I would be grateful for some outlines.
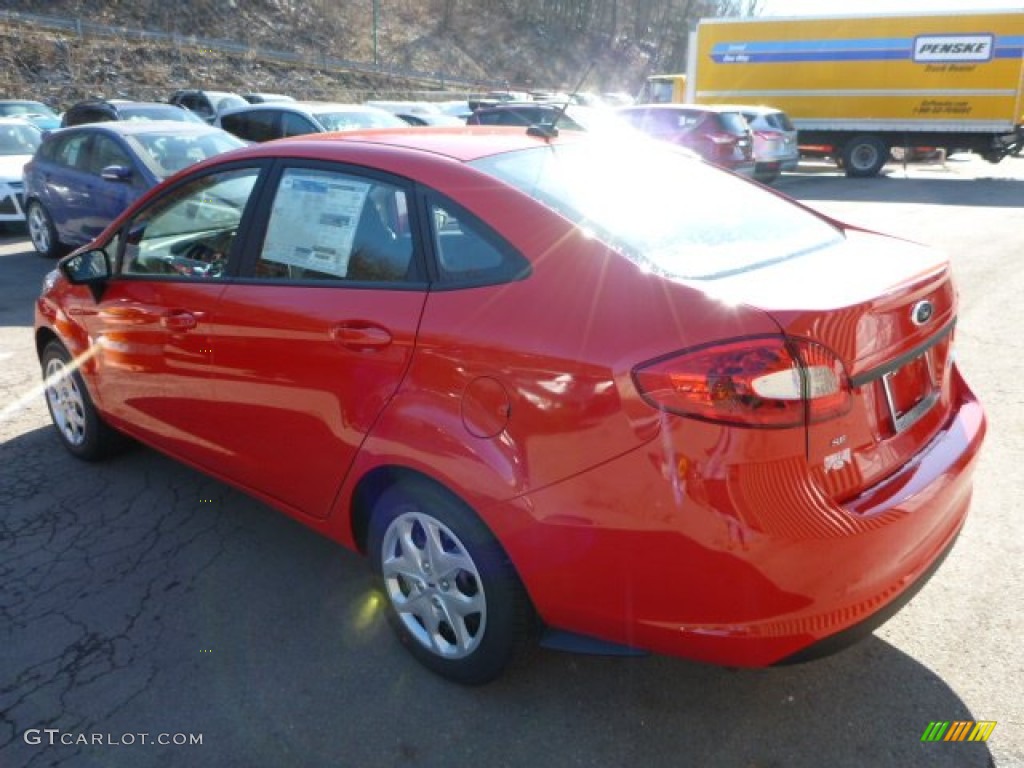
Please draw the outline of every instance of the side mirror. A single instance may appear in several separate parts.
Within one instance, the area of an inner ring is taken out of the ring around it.
[[[102,179],[115,182],[126,182],[130,181],[133,175],[133,169],[127,166],[111,165],[103,168],[100,174]]]
[[[97,301],[101,298],[106,282],[112,275],[111,265],[105,251],[97,249],[76,254],[60,262],[58,268],[72,285],[87,285]]]

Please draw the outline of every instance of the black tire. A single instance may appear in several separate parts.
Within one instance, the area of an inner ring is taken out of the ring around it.
[[[26,224],[29,236],[35,250],[42,256],[49,258],[57,258],[67,250],[59,240],[56,229],[48,212],[38,200],[31,200],[26,211]]]
[[[876,136],[866,134],[855,136],[845,144],[842,151],[843,165],[847,176],[863,178],[876,176],[882,169],[890,157],[890,148],[883,140]]]
[[[388,620],[403,644],[419,662],[443,678],[465,685],[481,685],[498,677],[524,642],[533,621],[528,599],[509,559],[489,530],[464,503],[429,481],[404,481],[385,490],[373,508],[368,539],[368,554],[386,600]]]
[[[51,341],[44,349],[41,359],[42,372],[46,386],[45,395],[52,422],[65,448],[76,457],[89,461],[105,458],[123,447],[128,440],[105,423],[94,406],[81,375],[73,365],[71,356],[59,341]]]

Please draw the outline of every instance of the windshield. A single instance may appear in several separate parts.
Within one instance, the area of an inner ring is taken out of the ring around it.
[[[245,142],[225,132],[217,130],[206,133],[149,133],[133,134],[125,137],[147,161],[149,165],[159,177],[165,178],[199,161],[239,147],[245,146]]]
[[[33,155],[41,140],[41,134],[39,130],[30,125],[0,125],[0,155],[4,156],[23,155]]]
[[[538,199],[647,269],[678,279],[710,279],[749,270],[839,242],[841,234],[826,222],[786,200],[673,149],[646,142],[627,149],[618,144],[581,142],[546,146],[488,157],[470,164]]]
[[[31,101],[19,102],[0,104],[0,115],[7,116],[21,116],[30,114],[39,115],[43,115],[49,117],[56,117],[55,113],[43,103]]]
[[[330,113],[315,113],[315,118],[323,127],[327,131],[339,131],[375,128],[407,127],[403,120],[387,112],[368,111],[349,111]]]

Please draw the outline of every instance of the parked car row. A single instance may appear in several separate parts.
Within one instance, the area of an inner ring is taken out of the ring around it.
[[[669,104],[626,105],[616,108],[584,106],[609,103],[597,97],[583,99],[565,94],[494,91],[479,98],[437,104],[420,101],[369,101],[362,105],[296,101],[286,94],[251,92],[242,94],[201,89],[179,89],[172,94],[168,104],[114,100],[92,100],[73,106],[57,124],[67,126],[102,120],[147,119],[199,120],[221,127],[246,141],[260,142],[288,136],[327,131],[399,126],[384,112],[416,126],[474,124],[555,126],[560,129],[587,130],[612,124],[605,116],[611,114],[644,133],[693,150],[712,163],[769,184],[783,172],[795,169],[800,157],[796,130],[784,112],[765,106]],[[58,118],[43,104],[25,101],[9,103],[8,111],[20,111],[42,122]]]
[[[529,125],[570,130],[608,129],[611,122],[620,121],[650,136],[692,150],[713,164],[767,183],[774,181],[782,172],[795,169],[799,161],[797,132],[784,112],[767,107],[676,104],[652,104],[625,106],[610,110],[555,103],[539,103],[522,100],[511,100],[498,104],[478,107],[467,119],[467,123],[485,125]]]
[[[611,108],[586,105],[606,103],[597,98],[583,100],[563,94],[523,92],[510,90],[490,92],[479,98],[447,105],[447,110],[427,102],[403,101],[368,101],[362,109],[372,108],[392,113],[411,125],[456,125],[465,123],[485,125],[545,126],[568,130],[608,129],[618,119],[654,137],[692,150],[712,163],[765,183],[772,183],[782,172],[795,169],[799,161],[798,134],[785,112],[766,106],[667,104],[630,105]],[[202,101],[204,118],[213,110],[214,117],[209,121],[249,141],[263,141],[302,133],[388,126],[377,114],[347,105],[345,119],[335,126],[319,116],[338,105],[279,101],[280,97],[249,100],[274,103],[242,105],[231,94],[203,91],[182,91],[175,95],[191,94],[192,102]]]
[[[279,93],[237,93],[181,88],[166,103],[93,98],[71,106],[60,117],[36,101],[0,101],[0,106],[21,117],[9,119],[9,157],[0,176],[0,222],[26,220],[31,241],[38,252],[51,257],[90,241],[128,205],[161,180],[196,161],[243,145],[292,136],[326,132],[433,125],[522,126],[551,136],[561,130],[614,133],[627,142],[644,134],[690,150],[717,166],[769,183],[797,163],[796,133],[784,114],[767,108],[665,104],[597,108],[568,102],[542,102],[510,92],[470,112],[470,101],[441,104],[407,101],[375,101],[362,104],[298,101]],[[66,129],[49,135],[39,129],[54,122]],[[17,155],[14,136],[22,138],[24,151]]]

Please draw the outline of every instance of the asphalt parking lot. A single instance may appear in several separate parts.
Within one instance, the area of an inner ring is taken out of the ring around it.
[[[871,638],[835,656],[801,666],[762,670],[721,669],[663,657],[632,659],[575,656],[539,650],[491,686],[469,690],[435,679],[400,648],[379,615],[365,562],[254,500],[141,447],[105,464],[89,465],[71,459],[51,433],[31,342],[32,301],[52,264],[35,255],[22,232],[0,237],[0,766],[559,766],[735,766],[742,768],[901,766],[1024,766],[1024,567],[1024,537],[1020,520],[1024,454],[1024,157],[990,165],[970,155],[939,164],[889,167],[880,179],[845,179],[828,162],[810,162],[779,180],[775,188],[840,219],[937,246],[950,254],[962,293],[956,351],[967,378],[988,409],[990,424],[969,521],[949,559],[919,595]],[[921,742],[931,721],[996,722],[987,743]]]

